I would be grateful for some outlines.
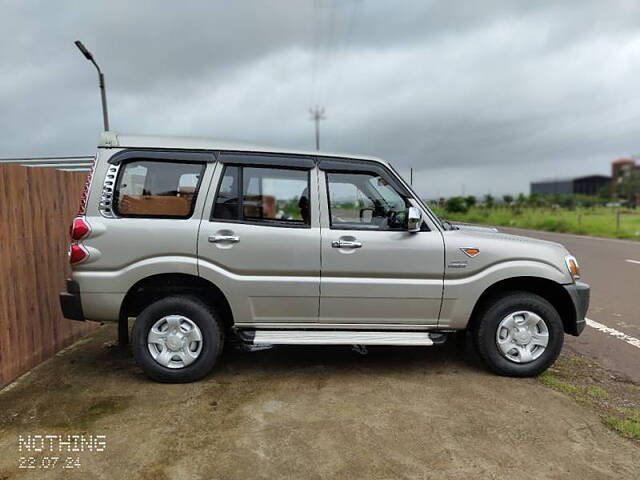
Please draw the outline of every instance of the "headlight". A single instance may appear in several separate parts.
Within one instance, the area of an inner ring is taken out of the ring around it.
[[[569,255],[565,257],[565,261],[568,269],[574,281],[579,279],[580,277],[580,268],[578,263],[575,257]]]

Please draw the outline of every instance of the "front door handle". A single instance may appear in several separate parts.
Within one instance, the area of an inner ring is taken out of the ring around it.
[[[362,243],[358,241],[336,240],[332,242],[332,247],[335,248],[360,248],[362,247]]]
[[[238,236],[232,235],[211,235],[208,237],[208,241],[212,243],[237,243],[241,240]]]

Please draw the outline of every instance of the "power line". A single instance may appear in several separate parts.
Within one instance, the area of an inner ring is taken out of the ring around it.
[[[357,21],[359,14],[359,8],[362,0],[352,0],[351,7],[351,11],[349,15],[338,15],[342,20],[343,31],[344,33],[340,39],[336,43],[336,47],[334,50],[336,58],[340,58],[343,54],[348,51],[349,45],[356,29]],[[332,79],[329,89],[325,84],[325,90],[319,100],[326,105],[331,103],[330,101],[335,97],[339,97],[344,89],[345,85],[342,79],[345,73],[344,65],[336,70],[335,62],[327,64],[325,75],[326,80]]]
[[[325,119],[324,112],[325,111],[324,107],[321,108],[316,105],[315,108],[310,108],[309,111],[311,115],[310,119],[315,122],[315,138],[316,150],[319,150],[320,141],[319,130],[319,122]]]
[[[320,9],[320,0],[314,0],[314,16],[317,20],[314,22],[313,37],[313,51],[311,59],[311,96],[313,101],[315,99],[317,87],[316,87],[319,58],[319,52],[321,40],[321,23],[319,20],[321,10]]]
[[[331,65],[330,59],[334,49],[334,43],[336,31],[337,7],[338,0],[316,0],[315,4],[316,14],[316,21],[314,22],[315,32],[315,41],[312,62],[312,101],[322,101],[325,96],[326,85],[328,78],[327,73]]]

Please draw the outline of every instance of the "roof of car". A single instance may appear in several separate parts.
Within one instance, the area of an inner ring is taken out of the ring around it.
[[[155,148],[234,151],[268,153],[278,153],[294,155],[305,155],[356,159],[374,161],[388,164],[384,159],[368,156],[307,150],[254,145],[245,143],[197,137],[170,136],[136,135],[122,134],[115,132],[103,132],[100,137],[98,147],[109,148]]]

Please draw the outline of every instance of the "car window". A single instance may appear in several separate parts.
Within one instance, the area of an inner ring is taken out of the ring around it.
[[[309,171],[296,169],[244,166],[227,166],[225,168],[219,187],[215,202],[212,218],[227,220],[245,221],[269,224],[293,224],[310,225],[309,180]]]
[[[205,164],[201,163],[173,162],[145,160],[135,160],[124,164],[121,168],[115,191],[114,212],[119,216],[187,218],[191,216],[200,179],[205,168]]]
[[[393,188],[385,178],[373,173],[328,173],[326,175],[327,180],[331,227],[343,229],[400,230],[405,229],[406,213],[408,205],[407,200]]]
[[[240,168],[235,166],[225,166],[224,174],[218,188],[218,192],[214,206],[213,217],[220,219],[239,219],[240,215],[239,180],[239,176]]]

